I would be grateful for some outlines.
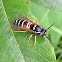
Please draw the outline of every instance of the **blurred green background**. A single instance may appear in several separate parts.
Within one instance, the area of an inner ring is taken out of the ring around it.
[[[59,62],[62,62],[62,1],[60,0],[61,1],[57,0],[31,0],[31,1],[29,0],[17,0],[19,1],[15,0],[1,0],[0,3],[0,18],[1,16],[0,21],[0,59],[1,57],[0,62],[57,62],[55,61]],[[47,36],[51,39],[52,43],[52,46],[49,41],[46,37],[44,38],[40,38],[42,37],[37,36],[37,42],[34,49],[32,48],[34,43],[34,35],[31,39],[29,44],[27,46],[26,44],[31,33],[27,32],[28,33],[14,33],[8,32],[11,30],[16,31],[14,30],[18,31],[12,27],[11,26],[16,18],[18,18],[18,16],[19,14],[25,16],[25,18],[28,13],[29,20],[30,19],[35,22],[36,22],[37,19],[39,19],[38,24],[42,27],[47,29],[49,26],[55,22],[55,25],[50,28],[47,33]],[[29,3],[27,2],[29,1]]]

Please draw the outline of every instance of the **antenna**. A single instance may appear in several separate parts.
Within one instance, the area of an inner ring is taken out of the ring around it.
[[[54,22],[47,30],[55,24],[55,22]]]
[[[48,27],[46,31],[55,24],[55,22],[49,27]],[[52,45],[51,39],[50,41],[49,37],[46,36],[47,38],[50,42]]]
[[[50,42],[52,44],[51,40],[46,36],[47,38]]]

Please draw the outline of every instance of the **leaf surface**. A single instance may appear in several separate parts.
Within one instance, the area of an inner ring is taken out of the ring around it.
[[[8,59],[10,62],[11,59],[14,60],[13,62],[17,61],[16,62],[24,62],[24,61],[27,62],[48,62],[53,61],[51,62],[56,62],[55,53],[54,54],[54,49],[48,40],[49,39],[42,38],[41,40],[41,37],[37,36],[37,42],[34,49],[33,47],[32,49],[34,42],[34,35],[30,40],[30,42],[27,46],[26,44],[31,33],[27,32],[28,33],[23,33],[17,32],[19,33],[12,33],[15,35],[10,34],[13,36],[10,36],[14,39],[15,36],[15,40],[12,41],[9,39],[10,44],[9,42],[8,48],[11,44],[11,46],[13,49],[13,51],[13,52],[11,52],[12,50],[10,51],[10,55],[8,54],[7,53],[6,55],[7,51],[5,52],[5,51],[1,53],[5,53],[4,55],[6,56],[7,55],[9,56],[9,60],[8,57],[6,61],[7,62],[8,62]],[[30,10],[29,8],[29,4],[28,6],[23,0],[19,1],[21,0],[18,1],[14,0],[3,0],[3,3],[5,10],[8,20],[7,22],[6,20],[7,24],[9,20],[9,24],[12,25],[15,19],[17,18],[18,14],[20,14],[26,16],[28,14],[30,19],[33,19],[35,22],[37,18],[36,18]],[[17,30],[15,29],[14,28],[10,26],[11,28],[6,30],[7,34],[8,32],[8,31],[12,29],[13,31]],[[16,45],[15,50],[13,47],[14,47],[14,45]],[[20,60],[18,59],[21,59],[22,57],[23,61]],[[15,43],[12,47],[13,42]],[[8,42],[8,38],[7,40],[6,44]],[[12,53],[12,57],[10,57],[10,56]],[[4,22],[3,21],[1,22],[5,24]],[[17,52],[15,51],[19,51],[19,53],[18,52],[16,53]],[[19,57],[18,54],[21,55]],[[5,58],[4,60],[1,61],[4,62]],[[5,35],[6,37],[8,34]],[[2,38],[1,40],[3,40],[3,37]],[[5,36],[4,35],[4,34],[1,35]],[[9,50],[11,48],[7,49]],[[15,60],[19,60],[20,61],[18,61]],[[5,26],[7,25],[4,25],[4,27]],[[13,53],[14,53],[14,57],[13,54]],[[15,54],[16,54],[17,54],[16,56]],[[3,26],[2,24],[1,25]],[[4,48],[5,50],[5,47]],[[18,58],[15,58],[16,57]]]
[[[30,9],[34,16],[35,15],[39,20],[38,24],[42,26],[42,27],[46,29],[55,22],[55,23],[47,32],[47,37],[48,35],[50,39],[51,39],[53,47],[56,48],[57,48],[58,43],[62,35],[62,25],[61,27],[62,19],[62,11],[52,10],[54,9],[44,8],[44,7],[37,4],[33,2],[32,2],[29,4],[30,8]]]
[[[10,31],[11,30],[8,18],[7,17],[6,12],[5,12],[2,0],[0,2],[0,62],[24,62],[25,61],[21,52],[19,49],[19,48],[13,35]]]
[[[30,0],[42,6],[55,9],[58,10],[62,10],[62,0]]]

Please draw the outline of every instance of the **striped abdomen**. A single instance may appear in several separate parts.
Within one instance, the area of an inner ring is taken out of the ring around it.
[[[26,20],[22,19],[17,19],[19,20],[15,20],[14,24],[20,27],[26,28],[30,29],[30,27],[32,24],[32,23]]]

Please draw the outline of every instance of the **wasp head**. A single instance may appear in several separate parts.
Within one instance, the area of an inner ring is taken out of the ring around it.
[[[46,32],[47,30],[43,28],[41,30],[40,36],[45,37],[46,36]]]

